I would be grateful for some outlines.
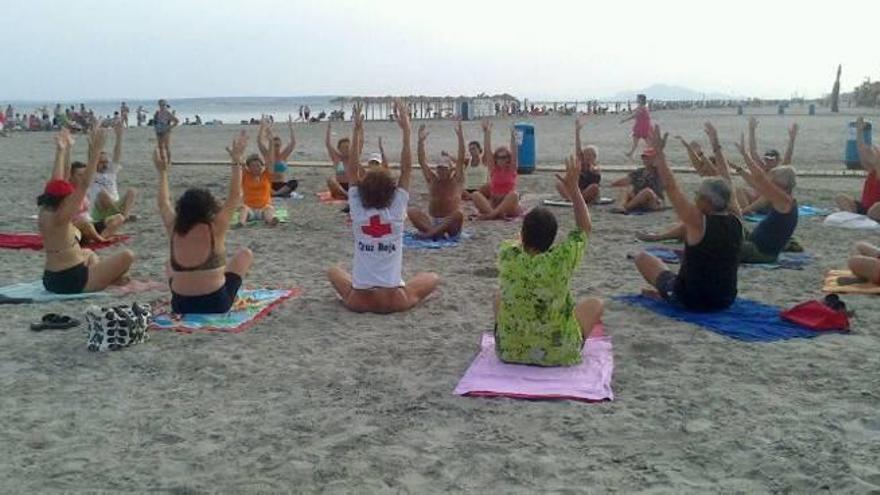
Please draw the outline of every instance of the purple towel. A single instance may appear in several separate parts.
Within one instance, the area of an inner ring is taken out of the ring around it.
[[[486,397],[505,397],[523,399],[560,399],[592,402],[614,399],[611,384],[613,369],[612,341],[610,336],[593,337],[587,340],[582,352],[583,361],[580,365],[567,367],[544,367],[503,363],[496,357],[494,336],[488,332],[482,335],[481,350],[468,369],[454,390],[455,395]],[[594,329],[594,334],[603,335]]]

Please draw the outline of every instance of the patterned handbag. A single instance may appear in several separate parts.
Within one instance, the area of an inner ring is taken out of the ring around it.
[[[147,329],[152,318],[152,312],[149,305],[134,303],[130,306],[121,305],[110,307],[89,306],[85,314],[88,336],[88,350],[95,351],[118,350],[144,341],[148,338]]]

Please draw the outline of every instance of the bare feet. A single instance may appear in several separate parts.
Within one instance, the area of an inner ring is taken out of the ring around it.
[[[637,232],[635,235],[636,239],[645,242],[658,242],[664,239],[658,234],[646,232]]]
[[[645,288],[647,289],[642,289],[641,294],[642,296],[653,300],[660,301],[662,300],[662,296],[660,294],[657,290],[653,288],[649,289]]]

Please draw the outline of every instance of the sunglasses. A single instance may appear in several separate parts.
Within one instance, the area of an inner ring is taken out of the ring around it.
[[[511,159],[511,155],[507,154],[502,154],[500,155],[496,155],[495,158],[497,160],[509,160]]]

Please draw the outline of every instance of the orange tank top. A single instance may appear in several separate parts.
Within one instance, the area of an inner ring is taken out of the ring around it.
[[[265,208],[271,204],[271,179],[269,171],[263,171],[260,176],[254,177],[251,173],[245,172],[242,177],[242,182],[243,202],[248,208],[257,209]]]

